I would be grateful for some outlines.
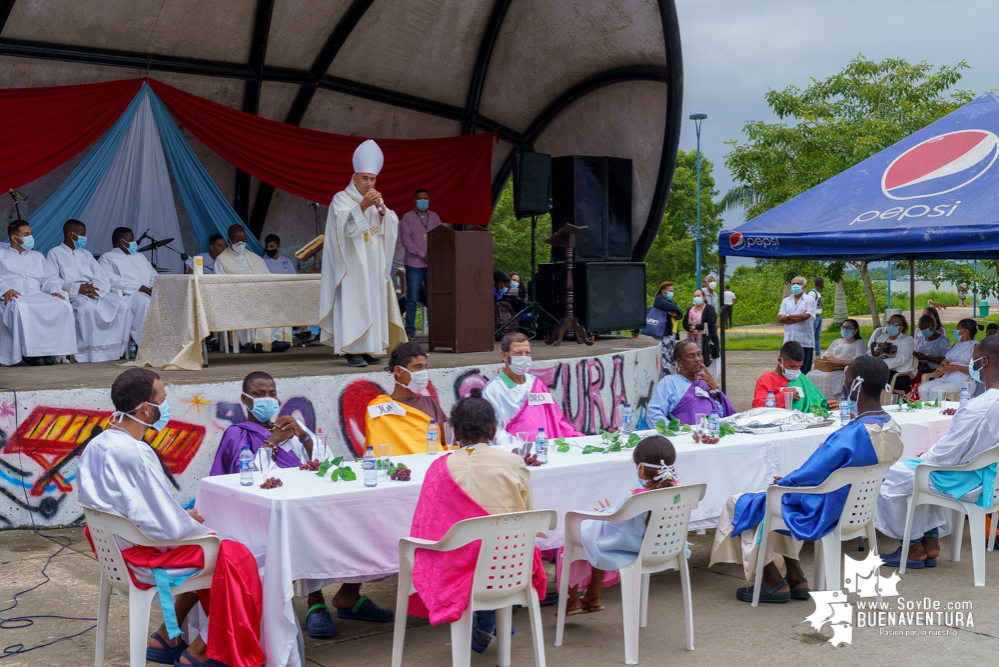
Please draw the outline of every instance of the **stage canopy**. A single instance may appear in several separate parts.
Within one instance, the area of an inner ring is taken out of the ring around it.
[[[906,259],[912,256],[924,259],[999,259],[999,105],[998,96],[987,93],[872,157],[738,227],[718,235],[721,255],[781,259],[844,259],[873,261]]]
[[[515,147],[551,153],[620,156],[634,160],[634,257],[644,257],[661,220],[679,136],[682,74],[678,28],[673,0],[624,0],[615,3],[550,0],[517,3],[510,0],[193,0],[81,0],[71,3],[22,2],[0,2],[0,88],[59,86],[148,78],[180,89],[174,100],[151,84],[170,111],[194,153],[225,198],[258,238],[271,232],[281,234],[286,254],[315,234],[314,210],[306,206],[308,194],[265,182],[226,161],[175,109],[178,96],[185,93],[292,126],[353,137],[416,140],[495,132],[498,137],[489,167],[490,198],[495,201],[509,177]],[[77,155],[22,187],[33,211],[45,202],[91,151],[75,146]],[[133,99],[125,96],[116,113],[106,110],[108,128]],[[180,191],[173,191],[182,230],[186,228]],[[197,239],[184,237],[185,250],[196,251]],[[319,201],[321,223],[329,201]],[[11,209],[6,197],[0,215]]]

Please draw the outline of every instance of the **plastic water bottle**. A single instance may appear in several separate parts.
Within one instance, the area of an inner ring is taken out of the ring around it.
[[[542,464],[547,464],[548,460],[548,439],[543,428],[539,428],[535,443],[535,452],[538,462]]]
[[[427,447],[426,454],[434,456],[438,454],[440,433],[439,428],[435,420],[431,420],[427,430],[426,440],[427,442]]]
[[[970,394],[967,385],[961,389],[960,396],[960,400],[959,407],[964,407],[966,403],[970,401]]]
[[[776,403],[775,396],[773,391],[769,391],[766,399],[765,406],[768,408],[776,408]]]
[[[850,401],[844,397],[841,401],[839,411],[840,421],[840,425],[843,426],[847,425],[851,421],[850,416]]]
[[[130,339],[128,344],[127,357],[130,360],[135,360],[137,353],[137,346],[134,340]]]
[[[254,457],[249,445],[244,445],[239,456],[240,482],[241,486],[253,486],[254,480],[252,468]]]
[[[630,404],[626,403],[623,407],[621,413],[621,421],[619,427],[619,432],[624,438],[628,438],[631,434],[633,429],[633,413]]]
[[[373,487],[377,486],[378,476],[378,472],[376,468],[376,462],[377,458],[372,445],[367,445],[362,460],[362,464],[364,479],[364,485],[367,487]]]
[[[708,424],[709,436],[712,438],[719,438],[720,434],[720,424],[719,417],[716,410],[713,409],[711,414],[708,418]]]

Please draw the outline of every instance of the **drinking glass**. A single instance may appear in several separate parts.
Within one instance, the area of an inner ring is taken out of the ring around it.
[[[312,459],[316,459],[322,462],[330,456],[327,448],[327,434],[323,433],[315,433],[313,436]]]
[[[786,389],[782,391],[784,398],[785,409],[793,409],[794,400],[796,396],[796,392],[792,389]]]
[[[380,481],[384,481],[388,476],[388,471],[391,464],[391,456],[392,444],[378,444],[377,448],[379,460],[379,475]]]
[[[706,414],[702,413],[695,413],[695,418],[693,427],[695,434],[696,432],[699,436],[703,434],[705,430],[705,426]]]
[[[444,426],[445,434],[445,438],[446,448],[450,450],[455,448],[455,436],[453,426],[449,423],[445,423]]]

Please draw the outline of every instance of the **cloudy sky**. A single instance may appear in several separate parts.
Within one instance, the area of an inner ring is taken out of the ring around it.
[[[804,89],[812,78],[821,79],[839,72],[858,53],[875,60],[898,56],[914,63],[923,60],[934,66],[955,65],[963,59],[970,65],[957,87],[980,93],[999,86],[999,54],[995,46],[995,24],[999,14],[999,4],[993,0],[948,1],[828,0],[755,0],[751,2],[730,0],[676,0],[684,62],[684,118],[695,112],[709,115],[702,125],[701,147],[706,157],[714,161],[717,188],[722,194],[734,184],[722,161],[729,148],[723,142],[733,139],[744,140],[741,130],[747,120],[777,121],[765,102],[765,91],[794,85]],[[684,120],[680,148],[692,151],[697,143],[693,121]],[[742,216],[729,214],[725,227],[741,225]]]

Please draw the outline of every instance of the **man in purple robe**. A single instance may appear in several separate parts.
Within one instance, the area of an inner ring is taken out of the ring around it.
[[[718,413],[719,417],[726,417],[737,413],[728,399],[720,390],[705,366],[700,346],[692,340],[678,342],[673,350],[678,372],[674,375],[664,376],[657,386],[648,407],[646,421],[649,428],[654,428],[660,418],[668,422],[674,417],[682,423],[694,425],[697,414],[710,415],[713,411]]]

